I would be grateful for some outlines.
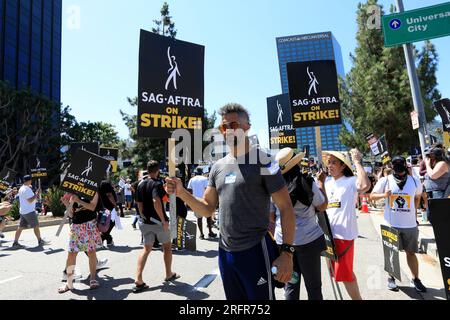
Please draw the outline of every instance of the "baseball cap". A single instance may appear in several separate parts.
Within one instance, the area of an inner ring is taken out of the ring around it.
[[[32,180],[32,179],[31,175],[25,175],[23,178],[23,182],[26,182]]]

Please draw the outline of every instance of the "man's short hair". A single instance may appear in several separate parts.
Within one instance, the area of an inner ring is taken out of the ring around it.
[[[147,165],[147,170],[149,174],[152,173],[156,173],[159,169],[160,167],[158,162],[154,160],[150,160]]]
[[[233,113],[237,113],[239,117],[244,118],[246,119],[249,124],[250,124],[250,115],[248,111],[241,105],[236,103],[229,103],[222,107],[219,111],[219,115],[223,117],[224,116]]]

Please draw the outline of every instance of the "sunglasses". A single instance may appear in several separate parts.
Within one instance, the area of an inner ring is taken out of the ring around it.
[[[223,133],[227,131],[228,130],[236,130],[240,128],[241,124],[240,122],[234,121],[233,122],[225,123],[220,124],[219,126],[219,130]]]

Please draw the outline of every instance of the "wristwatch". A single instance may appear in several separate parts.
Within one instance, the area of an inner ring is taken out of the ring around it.
[[[282,244],[281,247],[281,252],[286,252],[292,254],[296,253],[295,252],[295,250],[294,246],[287,244]]]

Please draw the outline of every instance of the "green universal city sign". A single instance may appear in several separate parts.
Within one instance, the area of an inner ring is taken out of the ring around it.
[[[382,22],[385,46],[390,47],[403,44],[408,43],[446,36],[450,35],[450,2],[446,2],[446,3],[419,9],[383,16]]]

